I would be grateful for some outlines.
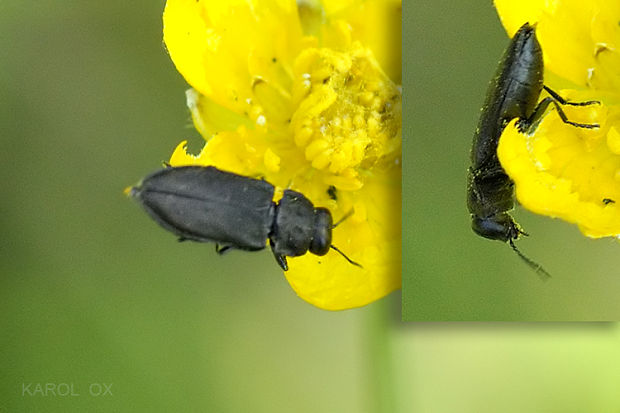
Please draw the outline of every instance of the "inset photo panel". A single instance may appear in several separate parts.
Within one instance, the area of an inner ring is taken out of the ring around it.
[[[416,7],[406,9],[403,31],[404,102],[403,133],[403,319],[407,321],[606,321],[620,320],[620,244],[620,135],[620,6],[606,2],[580,3],[536,1],[525,4],[500,0],[493,2],[464,3],[441,1],[416,1]]]

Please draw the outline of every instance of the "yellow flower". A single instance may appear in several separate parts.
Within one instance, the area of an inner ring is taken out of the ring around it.
[[[400,2],[380,0],[362,1],[346,0],[318,2],[307,0],[232,0],[224,1],[168,0],[164,13],[164,42],[178,70],[192,87],[186,93],[194,124],[207,143],[196,157],[187,153],[183,141],[169,159],[172,165],[213,165],[221,169],[252,177],[262,177],[281,189],[290,188],[303,193],[317,206],[327,207],[336,220],[353,210],[353,215],[333,230],[333,244],[362,266],[358,268],[333,251],[322,257],[309,254],[289,260],[288,282],[301,298],[321,308],[337,310],[361,306],[378,299],[400,287],[401,258],[401,142],[400,39]]]
[[[582,123],[599,123],[599,129],[582,129],[563,123],[557,113],[548,113],[534,134],[530,137],[519,133],[512,122],[505,130],[500,140],[498,154],[502,166],[515,183],[517,200],[526,208],[536,213],[559,218],[578,225],[583,234],[594,238],[620,235],[620,2],[605,0],[590,1],[570,0],[534,0],[515,2],[507,0],[495,0],[496,8],[509,35],[513,35],[524,22],[536,23],[536,33],[542,48],[545,65],[545,84],[558,92],[563,97],[573,101],[599,100],[602,104],[582,107],[563,106],[569,120]]]

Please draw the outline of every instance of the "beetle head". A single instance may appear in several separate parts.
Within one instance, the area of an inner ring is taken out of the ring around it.
[[[327,254],[330,248],[332,237],[332,216],[328,209],[324,208],[314,208],[314,219],[313,234],[309,250],[313,254],[321,256]]]
[[[472,219],[472,229],[479,235],[486,238],[505,242],[516,239],[522,234],[524,233],[508,213],[500,213],[484,218],[474,216]]]

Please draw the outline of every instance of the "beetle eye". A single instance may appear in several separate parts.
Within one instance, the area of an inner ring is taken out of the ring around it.
[[[314,228],[313,235],[309,250],[313,254],[321,256],[327,254],[330,248],[331,242],[332,219],[331,214],[326,208],[315,208],[314,213]]]

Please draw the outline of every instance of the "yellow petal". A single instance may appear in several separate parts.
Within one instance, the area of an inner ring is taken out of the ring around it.
[[[302,36],[295,2],[291,0],[270,1],[266,0],[209,1],[181,0],[167,0],[164,14],[164,40],[171,57],[177,68],[192,87],[219,104],[238,113],[247,113],[252,95],[251,90],[253,78],[260,77],[272,83],[289,83],[292,63],[301,46]]]
[[[617,152],[617,131],[620,126],[620,107],[597,106],[565,108],[569,119],[580,122],[591,122],[592,117],[601,122],[601,128],[593,130],[578,128],[563,123],[556,112],[549,112],[533,136],[527,136],[518,132],[514,121],[507,127],[500,140],[498,154],[501,164],[511,178],[515,181],[517,198],[524,207],[536,213],[559,218],[578,225],[583,233],[591,238],[620,235],[620,208],[615,204],[620,202],[620,156]],[[573,94],[573,100],[580,100],[578,95]],[[570,92],[562,91],[562,94],[571,96]]]
[[[509,0],[494,0],[494,4],[501,21],[509,36],[512,37],[521,26],[527,22],[534,24],[539,22],[542,14],[546,11],[551,11],[556,8],[556,1],[524,0],[517,2]]]
[[[620,87],[620,30],[620,2],[604,0],[583,1],[579,0],[532,0],[516,2],[508,0],[495,0],[495,4],[503,24],[510,36],[525,22],[537,23],[537,36],[542,46],[546,68],[558,76],[580,86],[592,88],[607,93],[618,94]]]
[[[256,132],[240,126],[236,131],[226,131],[216,135],[206,143],[201,151],[196,155],[187,152],[187,141],[181,142],[174,151],[169,161],[170,165],[175,166],[191,165],[214,166],[224,170],[244,175],[253,176],[260,175],[262,171],[266,169],[264,165],[265,153],[267,146],[263,140],[258,137]]]
[[[402,6],[400,0],[371,0],[367,1],[351,0],[328,0],[322,2],[324,7],[327,20],[323,33],[323,46],[340,48],[353,42],[358,41],[371,50],[383,69],[394,82],[400,83],[402,76],[401,72],[402,44]]]
[[[400,167],[382,176],[376,176],[365,185],[363,190],[351,195],[350,199],[342,203],[342,207],[332,212],[336,220],[347,212],[346,207],[355,208],[355,214],[343,222],[333,230],[333,244],[351,259],[361,264],[363,268],[355,267],[333,250],[323,257],[308,254],[297,258],[289,258],[289,271],[284,274],[292,287],[300,297],[318,307],[329,310],[339,310],[363,306],[380,298],[401,287],[401,202]]]
[[[249,119],[234,112],[214,102],[194,89],[188,89],[186,92],[186,103],[190,111],[194,125],[205,140],[209,140],[213,135],[223,131],[236,129],[238,126],[243,125],[247,127],[251,127],[252,123]]]

